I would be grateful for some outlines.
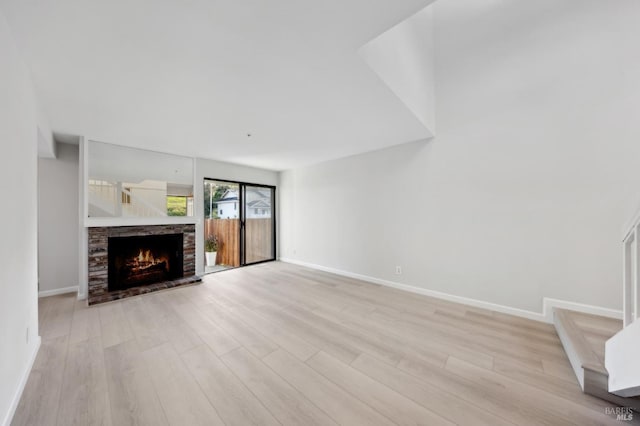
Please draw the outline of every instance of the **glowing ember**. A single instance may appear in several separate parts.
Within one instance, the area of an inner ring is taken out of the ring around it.
[[[157,263],[156,260],[150,250],[143,251],[141,248],[137,257],[138,264],[143,265],[153,265]]]
[[[141,272],[155,266],[168,266],[168,259],[165,257],[155,257],[151,250],[144,249],[140,249],[138,255],[134,257],[130,258],[130,260],[126,262],[132,273]]]

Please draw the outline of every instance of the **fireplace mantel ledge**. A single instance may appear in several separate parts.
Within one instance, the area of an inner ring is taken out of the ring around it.
[[[84,219],[84,226],[88,228],[97,227],[108,227],[131,226],[160,225],[187,224],[198,224],[199,220],[194,217],[181,217],[170,216],[166,217],[89,217]]]

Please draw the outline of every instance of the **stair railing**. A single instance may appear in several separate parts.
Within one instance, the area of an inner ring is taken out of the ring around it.
[[[640,275],[640,264],[639,260],[640,252],[640,217],[637,217],[627,231],[623,240],[623,316],[624,328],[632,324],[638,317],[638,304],[639,295],[638,291]]]

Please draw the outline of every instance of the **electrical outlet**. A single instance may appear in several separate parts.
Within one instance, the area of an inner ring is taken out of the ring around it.
[[[402,274],[402,267],[400,266],[396,266],[395,273],[399,275]]]

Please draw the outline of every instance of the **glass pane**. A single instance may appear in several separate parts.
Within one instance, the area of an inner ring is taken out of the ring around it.
[[[239,184],[219,181],[205,180],[204,185],[204,193],[205,269],[206,273],[232,268],[240,265],[240,216],[239,193]]]
[[[90,217],[151,217],[174,216],[193,216],[193,208],[189,208],[189,201],[193,196],[193,162],[191,158],[120,146],[105,143],[90,141],[88,145],[88,211]]]
[[[272,188],[268,188],[256,186],[245,186],[244,191],[245,213],[245,263],[249,264],[266,260],[271,260],[275,257],[273,249],[273,221],[272,217],[273,211],[273,202],[274,196]]]

